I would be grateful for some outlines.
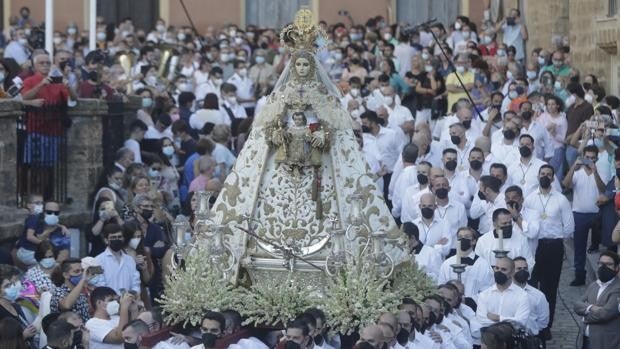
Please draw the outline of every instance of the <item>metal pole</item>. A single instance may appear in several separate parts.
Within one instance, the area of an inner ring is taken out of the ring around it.
[[[54,25],[53,27],[54,13],[53,14],[54,6],[54,0],[46,0],[45,3],[45,49],[50,55],[50,59],[52,59],[54,54],[53,49],[54,49],[53,42],[53,31]]]
[[[97,4],[97,0],[90,0],[89,15],[89,50],[93,52],[96,48],[96,18]]]

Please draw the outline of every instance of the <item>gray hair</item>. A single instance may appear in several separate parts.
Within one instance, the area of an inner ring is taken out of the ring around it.
[[[144,202],[149,201],[147,202],[152,202],[152,201],[147,194],[140,193],[140,194],[135,195],[132,201],[132,205],[134,208],[139,206],[143,204]]]

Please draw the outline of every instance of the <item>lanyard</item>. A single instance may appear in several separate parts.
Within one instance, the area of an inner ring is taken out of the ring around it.
[[[539,199],[541,203],[542,209],[543,207],[543,212],[540,217],[541,219],[545,220],[548,216],[546,212],[546,208],[551,198],[551,193],[550,191],[549,196],[546,201],[546,202],[543,203],[543,199],[540,197],[543,195],[542,192],[539,192]]]

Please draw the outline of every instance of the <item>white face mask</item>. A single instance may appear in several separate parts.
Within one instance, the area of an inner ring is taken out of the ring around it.
[[[58,37],[54,37],[53,40],[54,44],[57,45],[61,44],[62,42],[62,38]]]
[[[98,41],[104,41],[106,38],[106,33],[104,32],[97,32],[97,35],[96,36]]]
[[[237,98],[234,96],[228,96],[230,97],[226,97],[226,100],[229,104],[234,105],[237,103]]]
[[[24,46],[26,46],[28,43],[27,39],[23,38],[20,38],[16,41],[18,41],[18,43]]]
[[[160,33],[164,33],[166,30],[166,29],[165,25],[161,24],[159,24],[156,26],[156,30]]]
[[[219,78],[218,79],[214,79],[213,81],[216,86],[218,86],[222,84],[223,83],[223,79]]]
[[[134,250],[136,250],[141,240],[141,238],[131,238],[128,245]]]
[[[466,32],[461,32],[461,34],[464,39],[468,39],[470,36],[470,32],[468,31]]]
[[[424,52],[423,52],[421,56],[423,60],[428,60],[430,58],[428,53]]]
[[[59,221],[59,217],[57,215],[53,214],[45,214],[44,217],[44,222],[49,226],[53,226],[57,225]]]
[[[459,74],[461,74],[465,72],[466,70],[464,66],[459,66],[461,65],[457,66],[456,65],[456,69]]]
[[[455,30],[460,30],[462,26],[461,23],[457,22],[455,22],[454,26]]]
[[[49,269],[55,266],[56,263],[54,258],[53,257],[49,257],[47,258],[43,258],[40,262],[40,264],[43,268],[48,269]]]
[[[120,304],[118,303],[119,302],[114,300],[109,302],[108,302],[106,306],[106,311],[110,317],[118,314],[119,312]]]
[[[526,75],[529,80],[534,80],[537,76],[537,75],[536,71],[527,71]]]
[[[592,104],[593,100],[593,96],[590,94],[585,94],[584,100],[585,99],[588,103]]]
[[[576,97],[574,95],[570,95],[566,100],[565,103],[567,108],[571,106],[575,103]]]
[[[43,212],[43,210],[44,206],[41,204],[35,204],[33,207],[33,214],[39,214]]]
[[[172,157],[170,156],[174,155],[174,147],[172,146],[164,146],[162,149],[163,154],[169,157]]]
[[[518,97],[518,93],[514,90],[513,90],[509,92],[509,97],[510,99],[514,99]]]
[[[425,67],[425,71],[428,72],[432,72],[433,68],[433,66],[431,65],[426,65]]]
[[[393,96],[384,96],[383,98],[384,104],[389,105],[387,106],[392,105],[394,99]]]
[[[539,65],[544,66],[546,62],[544,57],[542,56],[538,56],[537,60],[538,60]]]
[[[355,98],[356,97],[360,96],[359,95],[360,90],[355,88],[351,89],[350,92],[351,96]]]
[[[562,85],[560,81],[555,81],[554,86],[554,88],[559,90],[560,89],[562,88]]]
[[[261,64],[265,62],[265,58],[262,56],[257,56],[255,59],[255,60],[257,64]]]
[[[247,76],[247,69],[245,68],[241,68],[243,69],[240,69],[238,73],[239,73],[240,76],[243,77]]]

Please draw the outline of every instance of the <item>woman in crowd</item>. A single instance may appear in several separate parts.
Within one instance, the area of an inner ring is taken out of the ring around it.
[[[117,211],[121,210],[125,203],[125,199],[127,194],[123,187],[123,174],[122,170],[115,166],[112,166],[111,168],[102,173],[96,187],[92,202],[95,203],[101,198],[106,198],[112,201]]]
[[[126,204],[123,210],[122,216],[124,220],[130,219],[134,214],[131,208],[133,206],[129,203],[132,203],[134,197],[138,194],[146,194],[151,188],[151,182],[149,177],[144,176],[140,175],[133,178],[128,189],[128,199]]]
[[[405,94],[409,92],[409,87],[403,78],[397,73],[393,60],[388,58],[383,58],[380,62],[378,66],[380,72],[387,75],[390,79],[390,84],[398,94]]]
[[[552,139],[554,147],[554,155],[549,164],[552,166],[560,181],[563,180],[565,151],[565,141],[568,124],[565,113],[563,111],[563,103],[561,99],[551,94],[546,100],[546,111],[541,114],[538,119],[540,123],[549,133]]]
[[[89,256],[96,256],[105,250],[106,246],[101,235],[104,225],[108,223],[115,223],[122,225],[123,221],[113,202],[107,198],[101,197],[95,204],[93,208],[93,218],[91,230],[87,230],[86,236],[90,245],[90,249]]]
[[[148,286],[152,278],[154,271],[154,266],[149,252],[144,245],[144,234],[140,228],[139,223],[135,220],[130,220],[123,224],[123,232],[126,243],[125,252],[129,255],[134,258],[137,267],[140,274],[141,282],[141,298],[146,308],[150,310],[150,300],[148,294]]]
[[[154,100],[153,98],[153,94],[151,90],[147,88],[143,88],[136,91],[136,95],[140,96],[142,98],[141,107],[137,112],[137,118],[142,121],[148,126],[154,126],[153,115],[153,104]]]
[[[161,170],[161,174],[163,181],[162,192],[165,196],[166,205],[169,211],[175,214],[179,212],[180,208],[179,188],[178,183],[180,179],[180,175],[176,167],[178,163],[178,160],[176,156],[176,149],[174,143],[171,139],[166,137],[161,140],[161,148],[162,150],[160,155],[162,168]]]
[[[81,259],[71,258],[61,262],[60,269],[55,272],[54,279],[56,283],[50,302],[50,312],[60,312],[69,310],[79,315],[84,323],[90,319],[90,307],[88,302],[87,291],[88,281],[92,275],[88,274],[88,269],[83,269]]]
[[[190,116],[189,123],[190,126],[193,131],[194,135],[196,135],[198,131],[203,129],[204,125],[209,122],[215,125],[220,124],[224,124],[225,122],[223,118],[223,115],[219,108],[219,101],[217,95],[213,93],[208,93],[205,97],[202,106],[202,108],[198,110]]]
[[[52,273],[57,264],[56,263],[55,255],[53,247],[48,241],[42,241],[37,247],[34,255],[37,262],[37,264],[29,268],[23,278],[24,283],[29,282],[35,286],[36,290],[39,295],[47,291],[53,291],[54,285],[51,278]]]
[[[10,319],[14,322],[5,322],[6,325],[12,327],[12,330],[21,334],[27,343],[27,347],[34,348],[33,338],[37,333],[37,329],[29,323],[20,305],[16,301],[22,289],[22,284],[20,280],[20,271],[15,267],[8,265],[0,264],[0,291],[2,292],[0,296],[0,320]],[[0,326],[0,333],[8,329]]]

